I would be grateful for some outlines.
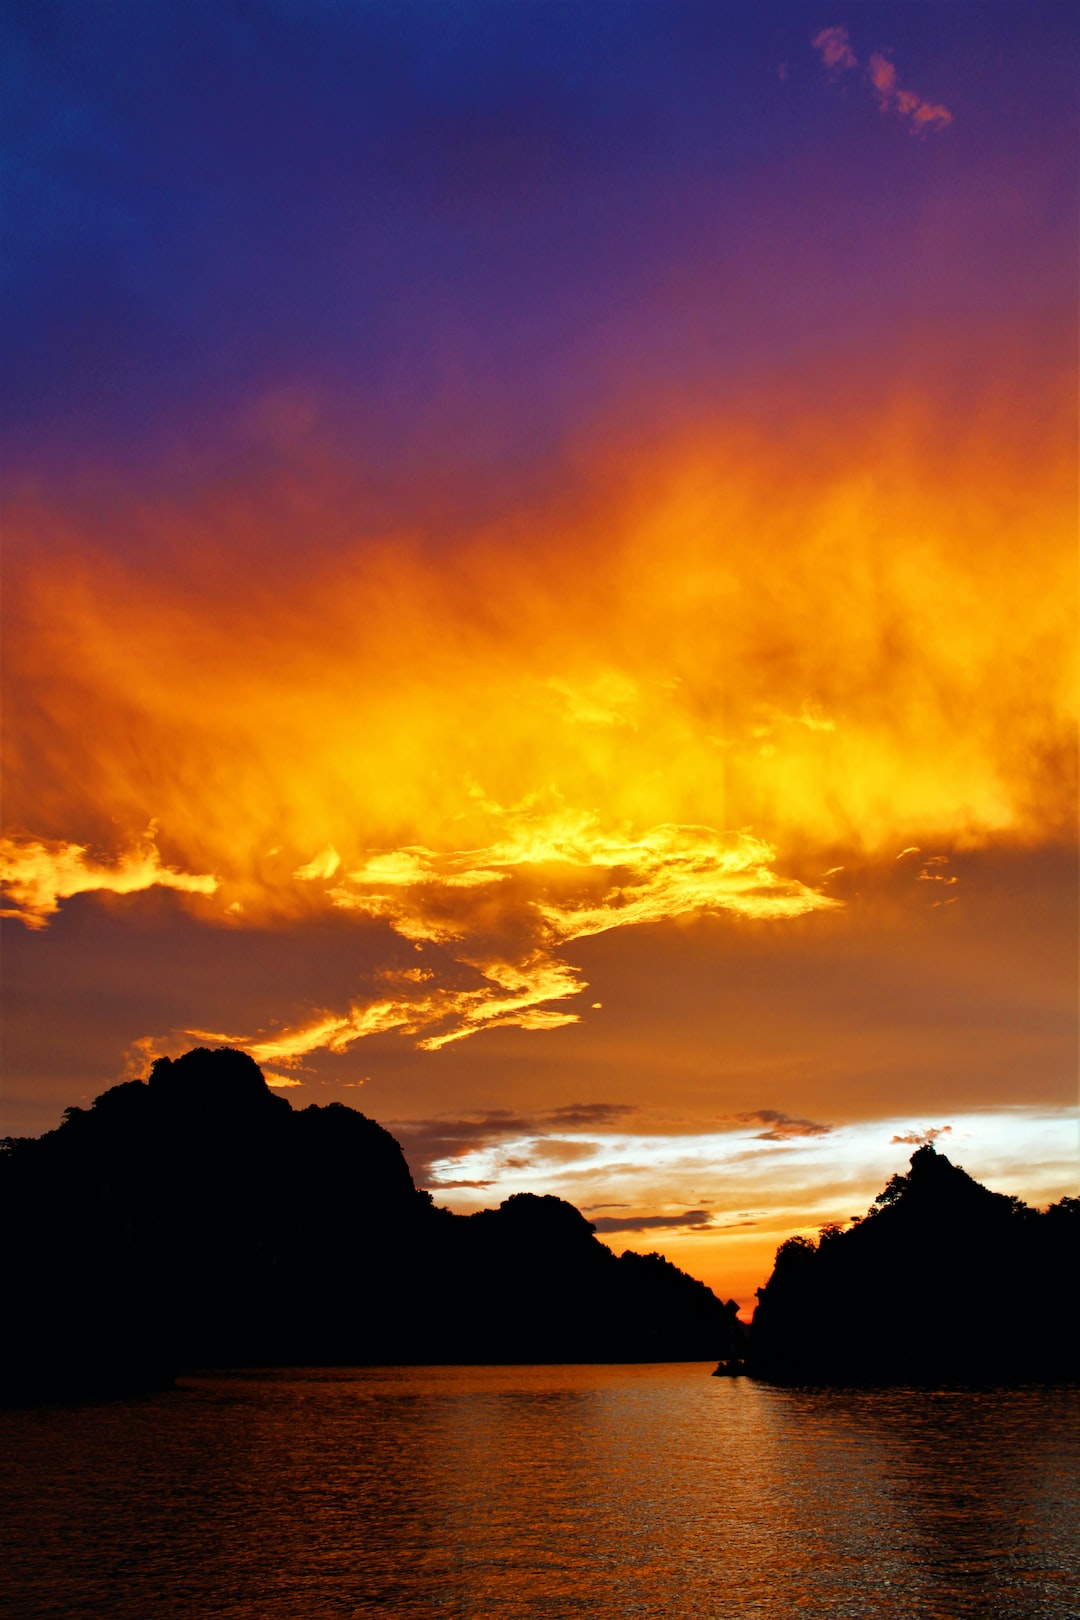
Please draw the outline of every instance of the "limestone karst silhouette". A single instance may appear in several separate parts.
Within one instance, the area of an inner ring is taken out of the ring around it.
[[[908,1173],[892,1177],[867,1216],[846,1230],[825,1227],[817,1242],[796,1236],[780,1246],[769,1282],[760,1291],[751,1329],[748,1368],[758,1376],[785,1382],[995,1382],[1071,1378],[1080,1375],[1080,1338],[1074,1288],[1080,1271],[1080,1199],[1067,1197],[1040,1214],[1011,1196],[991,1192],[928,1144],[914,1152]]]
[[[200,1050],[154,1064],[149,1080],[116,1085],[41,1138],[6,1140],[0,1159],[0,1221],[5,1232],[7,1327],[0,1349],[0,1387],[17,1397],[152,1386],[168,1381],[179,1367],[256,1364],[707,1359],[733,1354],[741,1341],[735,1306],[657,1256],[613,1255],[575,1208],[558,1199],[521,1194],[475,1216],[454,1216],[416,1189],[400,1146],[382,1126],[340,1103],[296,1109],[269,1090],[253,1059],[233,1050]]]
[[[20,1400],[166,1384],[178,1368],[216,1365],[709,1359],[741,1371],[746,1345],[735,1307],[657,1255],[612,1254],[577,1210],[560,1199],[521,1194],[470,1217],[452,1215],[415,1187],[399,1143],[380,1125],[340,1103],[295,1109],[268,1089],[255,1063],[243,1053],[199,1050],[155,1064],[149,1079],[115,1086],[38,1139],[7,1139],[0,1154],[0,1226],[5,1236],[5,1332],[0,1339],[0,1392]],[[1080,1258],[1080,1199],[1064,1199],[1042,1214],[982,1186],[931,1147],[923,1147],[858,1224],[782,1244],[755,1314],[745,1366],[759,1377],[788,1382],[962,1382],[1073,1378],[1079,1371],[1074,1285]]]

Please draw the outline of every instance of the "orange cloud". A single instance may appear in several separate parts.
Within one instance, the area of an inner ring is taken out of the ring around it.
[[[332,845],[328,845],[300,867],[293,874],[295,878],[305,881],[331,878],[340,866],[340,857]]]
[[[79,511],[28,499],[9,508],[6,777],[13,826],[4,852],[10,911],[38,927],[73,893],[169,887],[218,926],[281,927],[324,913],[416,945],[417,968],[347,1006],[314,1006],[288,1030],[235,1030],[227,1038],[278,1065],[394,1030],[433,1050],[497,1026],[544,1030],[575,1022],[586,978],[565,957],[574,940],[711,913],[773,922],[837,908],[817,874],[839,871],[836,854],[1058,841],[1074,827],[1076,707],[1072,450],[1067,430],[1017,438],[1014,413],[956,420],[904,400],[881,412],[797,423],[782,439],[723,421],[625,458],[610,453],[576,476],[577,495],[456,544],[363,531],[362,512],[349,515],[356,538],[322,546],[310,536],[312,510],[340,532],[342,491],[333,474],[252,494],[223,490],[112,517],[154,537],[135,566],[108,552]],[[296,568],[296,532],[309,542]]]
[[[812,41],[812,46],[820,52],[824,64],[828,69],[838,72],[856,68],[858,61],[851,47],[848,32],[844,27],[834,26],[821,30]]]
[[[650,829],[635,839],[622,830],[602,831],[596,814],[505,812],[489,804],[502,836],[483,850],[439,853],[420,847],[374,855],[326,894],[332,906],[382,919],[407,940],[451,946],[457,963],[473,972],[475,988],[453,989],[432,982],[433,970],[418,969],[394,977],[405,997],[351,1008],[347,1015],[319,1017],[301,1028],[267,1040],[229,1038],[263,1060],[290,1061],[319,1048],[342,1051],[367,1034],[395,1029],[417,1037],[420,1048],[433,1051],[484,1029],[509,1025],[537,1031],[577,1022],[580,1014],[545,1005],[580,994],[588,985],[556,952],[570,941],[624,927],[728,910],[747,917],[786,918],[836,906],[837,902],[794,879],[780,879],[771,867],[776,851],[746,834],[724,840],[709,829],[671,826]]]
[[[911,1130],[894,1135],[889,1139],[892,1144],[912,1145],[917,1147],[931,1144],[943,1135],[951,1133],[952,1126],[946,1125],[939,1127],[932,1127],[922,1130]]]
[[[876,53],[871,56],[868,70],[870,81],[883,111],[894,111],[911,122],[914,131],[921,133],[931,129],[941,129],[952,121],[952,114],[945,106],[924,101],[915,91],[899,87],[894,64],[882,54]]]
[[[0,836],[0,877],[8,904],[0,916],[19,919],[30,928],[42,928],[59,908],[60,901],[79,894],[97,892],[127,895],[159,886],[187,894],[209,896],[216,892],[219,882],[212,874],[193,874],[163,865],[152,836],[145,837],[135,848],[120,853],[110,865],[95,860],[84,845],[64,841]]]
[[[867,70],[867,78],[882,110],[896,113],[909,121],[913,133],[923,134],[932,129],[941,129],[952,122],[952,114],[944,105],[931,103],[912,90],[903,88],[898,84],[895,66],[887,56],[879,52],[871,55]],[[834,26],[820,31],[810,43],[820,53],[823,64],[834,79],[859,66],[858,60],[851,46],[848,32],[844,27]]]

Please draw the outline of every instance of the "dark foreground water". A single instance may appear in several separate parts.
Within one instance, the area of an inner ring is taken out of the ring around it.
[[[910,1620],[914,1616],[1076,1620],[1080,1606],[1080,1389],[953,1392],[784,1390],[708,1377],[708,1366],[669,1366],[311,1370],[188,1378],[177,1391],[134,1401],[0,1413],[0,1611],[21,1618],[309,1620],[371,1615],[509,1620],[527,1616],[626,1617]]]

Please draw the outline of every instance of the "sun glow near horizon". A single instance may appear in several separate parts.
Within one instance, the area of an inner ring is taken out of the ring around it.
[[[616,1251],[662,1252],[725,1296],[734,1295],[748,1318],[756,1285],[768,1275],[776,1246],[792,1234],[813,1237],[825,1226],[862,1218],[891,1175],[905,1170],[913,1150],[927,1140],[983,1183],[1040,1208],[1073,1192],[1079,1138],[1073,1110],[1013,1107],[950,1114],[946,1125],[927,1128],[925,1120],[910,1115],[830,1125],[787,1116],[715,1119],[692,1132],[674,1127],[649,1130],[644,1119],[570,1128],[556,1118],[525,1132],[494,1119],[472,1123],[475,1135],[457,1143],[451,1155],[429,1159],[431,1138],[455,1128],[447,1122],[393,1121],[407,1152],[438,1202],[466,1214],[519,1192],[559,1195],[579,1207],[598,1227],[598,1236]]]

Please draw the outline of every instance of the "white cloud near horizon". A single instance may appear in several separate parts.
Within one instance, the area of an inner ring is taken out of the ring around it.
[[[450,1155],[429,1160],[426,1184],[437,1200],[461,1212],[492,1205],[519,1191],[556,1195],[582,1207],[627,1209],[617,1228],[658,1226],[716,1231],[734,1221],[785,1234],[864,1212],[892,1174],[906,1170],[912,1149],[936,1138],[948,1157],[993,1190],[1011,1193],[1038,1207],[1076,1193],[1080,1121],[1075,1110],[1015,1107],[955,1114],[947,1125],[929,1126],[921,1119],[901,1117],[839,1125],[826,1132],[763,1140],[753,1115],[736,1128],[681,1134],[593,1127],[585,1140],[558,1122],[513,1133],[514,1119],[507,1117],[508,1135],[480,1128],[473,1143],[457,1131]],[[391,1124],[409,1155],[408,1121]],[[550,1150],[555,1141],[577,1144],[577,1151],[564,1157]]]

